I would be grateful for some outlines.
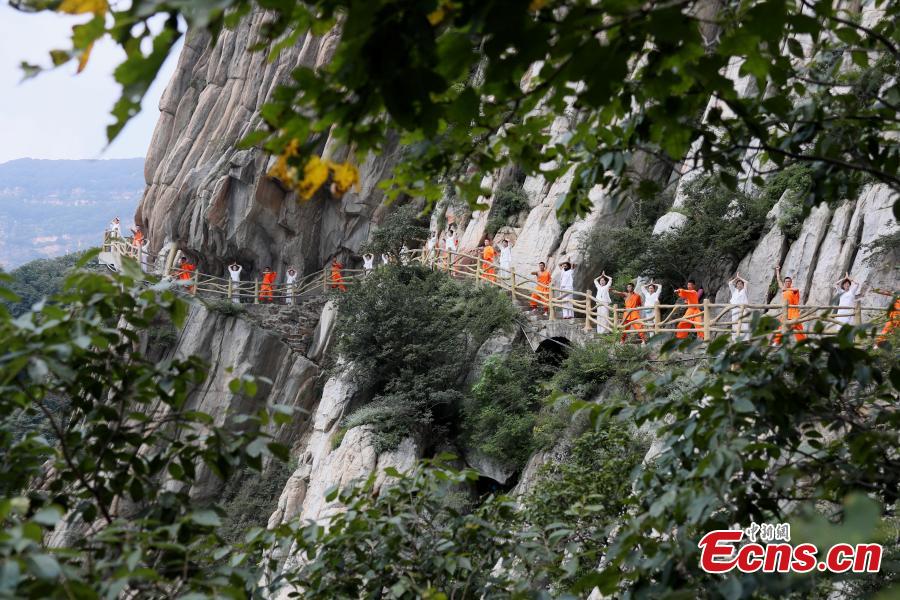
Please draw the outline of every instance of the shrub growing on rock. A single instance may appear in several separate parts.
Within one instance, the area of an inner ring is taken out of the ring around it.
[[[493,330],[512,325],[518,313],[507,297],[494,287],[478,287],[417,265],[381,268],[339,297],[337,329],[339,351],[352,366],[352,375],[374,394],[372,402],[360,415],[348,416],[348,422],[374,425],[383,449],[396,445],[403,437],[430,425],[438,412],[445,421],[456,410],[462,397],[461,386],[471,355]]]

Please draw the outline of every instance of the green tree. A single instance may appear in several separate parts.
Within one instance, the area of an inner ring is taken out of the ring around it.
[[[87,268],[98,270],[93,262],[82,261],[84,257],[88,256],[91,251],[80,253],[74,253],[50,259],[41,259],[29,262],[17,268],[10,272],[9,290],[20,298],[16,302],[4,301],[14,316],[18,316],[43,299],[60,292],[66,278],[80,262],[82,269]]]
[[[274,442],[266,430],[271,423],[291,420],[287,409],[229,416],[221,425],[189,404],[190,393],[205,380],[205,368],[196,358],[151,360],[137,352],[139,332],[163,314],[180,324],[186,313],[186,305],[165,287],[145,288],[137,265],[127,264],[126,275],[77,272],[69,276],[61,291],[42,304],[14,319],[0,306],[0,336],[5,342],[0,358],[0,511],[0,596],[36,598],[83,598],[114,597],[124,594],[146,597],[177,596],[191,593],[237,596],[256,587],[260,557],[238,554],[217,535],[221,512],[214,506],[198,506],[191,498],[192,487],[202,472],[224,479],[242,468],[260,469],[264,455],[286,456],[286,448]],[[256,383],[249,377],[230,383],[231,392],[254,396]],[[22,418],[39,424],[21,431]],[[14,294],[0,288],[5,300],[18,301]],[[56,527],[55,542],[48,543]],[[60,410],[59,398],[67,399]]]
[[[537,416],[543,405],[543,393],[540,386],[548,374],[546,368],[542,368],[535,356],[530,350],[516,350],[509,355],[491,357],[485,365],[481,376],[463,402],[462,417],[460,428],[467,444],[482,453],[518,470],[522,468],[536,447],[534,433]]]
[[[736,523],[794,523],[792,542],[811,541],[825,548],[844,535],[850,543],[868,541],[892,542],[878,536],[878,502],[891,508],[897,501],[900,466],[895,450],[900,444],[898,398],[900,376],[893,348],[873,351],[855,344],[864,331],[845,326],[837,336],[813,337],[789,347],[772,347],[768,341],[777,323],[765,317],[754,341],[731,344],[721,336],[708,347],[709,369],[690,369],[690,385],[677,385],[673,370],[647,382],[647,400],[639,404],[627,402],[589,408],[600,425],[618,422],[653,428],[660,447],[649,468],[633,481],[632,507],[627,519],[607,530],[611,537],[604,566],[593,578],[604,591],[625,598],[662,597],[675,590],[701,597],[747,597],[795,593],[812,596],[823,581],[816,576],[798,577],[768,573],[711,575],[699,569],[697,540],[708,531],[731,528]],[[670,342],[666,351],[685,347]]]
[[[435,424],[435,413],[455,416],[462,398],[462,380],[469,366],[469,359],[480,344],[496,329],[511,326],[518,313],[507,297],[494,287],[479,287],[418,265],[392,265],[377,269],[356,286],[339,296],[337,330],[339,352],[353,368],[352,376],[374,395],[373,401],[350,415],[345,423],[347,427],[365,424],[373,425],[379,433],[378,449],[394,447],[406,436]]]
[[[375,230],[370,239],[362,248],[362,252],[370,252],[377,257],[383,254],[393,257],[396,262],[401,258],[400,253],[403,246],[413,247],[424,242],[429,237],[429,230],[427,224],[413,204],[406,204],[391,212],[387,217],[382,225]]]
[[[881,19],[869,26],[835,0],[755,0],[712,5],[700,0],[645,3],[638,0],[421,0],[316,0],[311,2],[235,0],[184,4],[139,0],[121,5],[100,1],[15,0],[15,8],[90,14],[73,30],[72,47],[51,52],[54,66],[76,60],[83,68],[95,42],[108,35],[125,50],[126,58],[114,73],[123,90],[108,132],[111,140],[140,108],[141,99],[181,34],[180,22],[215,33],[237,24],[253,9],[265,9],[270,17],[256,49],[274,52],[298,41],[308,30],[319,35],[340,22],[340,37],[333,60],[325,68],[298,67],[261,112],[267,128],[248,137],[246,145],[261,143],[282,158],[282,171],[309,166],[316,188],[328,180],[314,154],[329,131],[363,153],[382,149],[398,130],[409,149],[386,186],[393,197],[405,193],[437,201],[446,178],[473,204],[479,194],[482,175],[509,164],[552,181],[572,169],[575,181],[561,205],[565,212],[582,213],[590,207],[587,191],[599,184],[617,199],[633,192],[648,196],[659,191],[656,182],[643,176],[642,162],[672,168],[688,159],[685,168],[740,173],[748,153],[758,153],[749,173],[754,176],[801,162],[810,167],[815,200],[852,198],[866,175],[900,190],[900,150],[890,136],[898,117],[898,3],[883,2]],[[548,133],[555,116],[574,112],[568,135],[555,139]],[[743,86],[723,74],[731,64],[750,82]],[[157,15],[165,15],[161,28],[149,26]],[[31,75],[40,69],[25,65]]]

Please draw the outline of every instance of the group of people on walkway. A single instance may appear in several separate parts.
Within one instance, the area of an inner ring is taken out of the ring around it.
[[[662,287],[652,280],[636,289],[635,283],[625,283],[624,291],[612,290],[612,277],[604,271],[594,279],[596,310],[596,332],[609,334],[613,329],[612,312],[613,296],[621,297],[624,302],[621,322],[622,342],[633,336],[644,342],[647,325],[664,318],[656,313]],[[530,300],[530,311],[548,316],[551,303],[560,309],[562,319],[572,319],[575,315],[573,304],[575,264],[566,258],[560,262],[556,288],[551,286],[552,276],[545,261],[540,262],[536,271],[530,272],[534,279],[534,287]],[[692,335],[704,339],[703,289],[692,278],[682,287],[675,287],[673,293],[685,307],[683,315],[675,319],[676,337],[682,339]],[[732,334],[735,339],[744,340],[749,338],[752,318],[747,280],[738,272],[727,283],[730,293],[729,299]],[[801,290],[795,287],[791,276],[782,277],[780,266],[775,266],[775,277],[785,309],[780,317],[791,332],[791,337],[798,341],[806,338],[802,320],[810,315],[801,315]],[[837,304],[833,317],[840,324],[853,324],[857,318],[856,310],[861,285],[846,272],[835,284]],[[900,298],[897,298],[882,333],[881,340],[900,326]],[[783,332],[777,332],[773,338],[773,343],[782,344]],[[892,296],[890,292],[874,289],[875,293]],[[486,265],[482,270],[486,274],[491,273]]]
[[[597,333],[609,333],[615,329],[613,321],[613,296],[623,299],[621,323],[622,341],[637,339],[644,343],[649,325],[662,318],[657,312],[662,286],[652,280],[638,287],[632,282],[626,283],[623,291],[612,289],[613,277],[603,271],[593,280],[595,291]],[[530,296],[530,311],[547,316],[552,305],[560,309],[562,319],[574,319],[575,273],[578,266],[565,257],[558,265],[557,287],[552,286],[552,274],[543,260],[531,274],[534,278],[534,287]],[[494,240],[487,236],[478,249],[477,278],[495,284],[514,275],[512,246],[509,239]],[[775,265],[775,279],[786,310],[780,316],[785,326],[773,336],[773,343],[780,344],[786,334],[798,342],[807,336],[802,321],[810,315],[801,315],[801,293],[790,276],[782,276],[781,266]],[[684,306],[684,313],[675,320],[678,339],[693,335],[704,339],[703,288],[693,280],[688,280],[683,287],[674,288],[674,294]],[[749,339],[752,316],[747,279],[736,273],[728,282],[732,334],[735,339]],[[298,271],[292,266],[286,270],[282,289],[276,289],[278,274],[267,265],[262,271],[253,295],[258,302],[268,304],[282,298],[286,304],[294,304],[298,290]],[[443,237],[433,231],[422,250],[422,257],[429,265],[443,260],[448,267],[457,263],[460,244],[455,227],[451,226]],[[857,308],[861,285],[846,272],[834,285],[837,296],[837,305],[833,317],[839,324],[853,324],[858,317]],[[197,264],[182,255],[173,274],[193,294],[196,288]],[[347,291],[343,262],[334,257],[325,273],[326,285],[330,290]],[[893,306],[879,339],[883,340],[900,326],[900,299],[891,292],[875,288],[872,292],[894,298]],[[237,304],[246,294],[241,292],[243,266],[233,261],[227,268],[231,300]],[[146,253],[147,239],[138,225],[132,228],[132,244],[140,251],[142,267],[147,268]],[[368,276],[376,267],[376,256],[369,251],[361,255],[363,276]],[[106,238],[121,238],[121,223],[117,216],[106,229]],[[407,264],[414,253],[404,244],[399,254],[399,263]],[[390,265],[396,259],[381,253],[379,266]]]

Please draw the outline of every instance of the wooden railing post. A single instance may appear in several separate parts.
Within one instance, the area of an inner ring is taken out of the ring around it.
[[[704,338],[708,343],[711,338],[711,325],[710,327],[711,319],[710,311],[711,309],[710,304],[708,299],[703,299],[703,330]]]
[[[591,329],[591,325],[590,321],[592,310],[591,294],[590,290],[586,290],[585,295],[585,309],[584,330],[588,333]]]
[[[661,310],[658,304],[654,306],[654,321],[653,326],[654,334],[658,334],[660,332],[661,318]]]
[[[547,304],[548,320],[555,320],[553,305],[553,290],[552,286],[548,286],[547,297]]]
[[[253,303],[255,304],[259,304],[259,289],[260,285],[258,280],[257,278],[254,282],[254,294]]]
[[[858,326],[862,325],[862,313],[861,304],[858,300],[855,305],[855,313],[854,317],[855,325]]]
[[[482,285],[482,269],[481,260],[476,257],[476,277],[477,285],[480,286]]]
[[[510,293],[511,299],[514,304],[517,302],[516,285],[516,276],[514,267],[512,267],[510,273]]]
[[[196,297],[198,284],[199,279],[199,275],[195,273],[192,278],[191,295]]]
[[[227,281],[227,294],[226,298],[227,300],[231,300],[233,295],[233,283],[229,276],[229,278]]]
[[[327,269],[323,269],[322,276],[323,274],[322,283],[322,288],[323,292],[327,292]]]

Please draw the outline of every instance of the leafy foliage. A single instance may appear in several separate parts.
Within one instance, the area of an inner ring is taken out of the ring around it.
[[[92,255],[94,251],[87,251],[83,253],[74,253],[51,259],[41,259],[27,263],[9,273],[11,280],[8,289],[20,298],[14,302],[7,300],[2,302],[11,312],[15,316],[21,315],[38,302],[61,291],[65,279],[79,262],[83,262],[82,268],[88,267],[93,270],[97,270],[96,265],[86,262],[85,258]]]
[[[204,382],[205,368],[194,358],[153,361],[137,353],[139,331],[164,314],[180,325],[187,311],[172,289],[142,286],[138,266],[128,263],[125,275],[74,273],[52,299],[12,320],[5,309],[0,309],[0,336],[5,342],[0,358],[0,485],[0,568],[3,594],[18,597],[115,597],[127,590],[136,595],[167,596],[175,592],[232,595],[257,584],[256,560],[238,556],[229,562],[232,550],[215,534],[221,520],[215,507],[199,508],[191,499],[191,486],[201,475],[224,478],[243,468],[260,469],[263,456],[287,454],[264,430],[272,420],[268,411],[245,415],[231,415],[223,426],[215,425],[211,416],[194,410],[187,401],[193,389]],[[256,384],[250,377],[231,383],[232,392],[253,396]],[[44,540],[59,526],[57,547],[49,549]],[[288,416],[280,411],[276,422],[284,423]],[[0,289],[6,299],[17,301],[14,295]],[[21,430],[22,421],[37,425]]]
[[[427,239],[429,232],[426,222],[413,204],[406,204],[391,212],[380,227],[375,230],[370,239],[362,248],[362,252],[370,252],[377,257],[383,254],[391,255],[396,261],[400,256],[400,252],[404,244],[413,247]]]
[[[387,148],[399,130],[409,150],[386,186],[392,197],[407,194],[438,201],[444,179],[449,179],[471,203],[479,196],[481,176],[510,164],[551,181],[572,169],[573,185],[561,205],[563,212],[583,214],[590,206],[588,191],[599,185],[616,199],[633,190],[648,196],[659,188],[632,166],[635,156],[648,156],[668,167],[682,162],[709,172],[739,173],[748,152],[755,154],[754,170],[780,169],[799,162],[810,166],[816,199],[839,200],[854,196],[865,175],[899,189],[900,150],[890,137],[898,108],[896,24],[900,6],[884,2],[880,21],[865,27],[842,3],[758,0],[727,4],[711,14],[696,0],[648,5],[637,0],[507,2],[503,0],[435,0],[399,5],[392,0],[318,0],[306,3],[244,0],[166,4],[145,0],[124,4],[16,0],[16,8],[85,14],[88,20],[74,27],[71,48],[50,53],[55,66],[76,60],[83,69],[95,41],[108,35],[125,49],[126,58],[114,73],[123,90],[108,132],[111,140],[139,109],[141,99],[180,35],[180,16],[189,27],[217,32],[236,25],[256,7],[272,12],[257,49],[275,54],[298,41],[308,30],[320,35],[340,21],[341,34],[328,68],[298,67],[261,112],[267,128],[248,137],[246,145],[263,143],[269,151],[292,159],[285,167],[303,169],[329,133],[364,153]],[[574,112],[569,133],[551,138],[554,117]],[[752,84],[738,87],[737,78],[722,76],[733,63]],[[157,14],[165,14],[161,29],[148,26]],[[724,182],[735,190],[735,177]]]
[[[241,542],[245,534],[254,528],[266,528],[270,516],[277,506],[279,498],[293,470],[289,463],[273,460],[267,469],[261,470],[246,468],[234,475],[228,482],[221,495],[222,524],[216,532],[225,544],[237,544]]]
[[[478,479],[474,471],[459,472],[443,466],[431,464],[418,467],[404,476],[392,469],[385,470],[392,478],[379,494],[374,493],[375,476],[362,484],[331,492],[329,499],[338,501],[348,508],[329,519],[327,528],[313,523],[293,533],[298,552],[306,552],[309,559],[297,568],[281,573],[273,585],[290,584],[297,587],[304,598],[359,598],[384,594],[393,598],[435,598],[528,597],[541,593],[544,580],[568,577],[561,567],[562,544],[553,542],[543,531],[523,527],[514,500],[504,497],[492,497],[467,514],[456,509],[455,490]]]
[[[207,309],[218,314],[229,317],[236,317],[247,313],[246,309],[243,305],[227,299],[214,299],[203,301]]]
[[[468,446],[515,469],[522,468],[535,448],[534,430],[542,403],[541,381],[547,374],[530,351],[518,350],[502,357],[492,357],[486,362],[482,374],[463,404],[462,418],[460,427]]]
[[[492,238],[499,229],[509,224],[511,220],[529,208],[528,196],[517,182],[512,181],[495,191],[486,227],[486,234]]]
[[[650,223],[639,222],[623,227],[599,226],[580,239],[581,248],[590,264],[595,264],[613,276],[618,286],[639,276],[649,276],[663,284],[664,294],[670,294],[673,287],[681,287],[689,277],[706,277],[735,265],[750,251],[761,236],[766,222],[766,216],[774,201],[767,185],[754,194],[731,191],[721,181],[721,177],[697,177],[684,187],[685,202],[680,210],[688,219],[676,230],[653,236]],[[673,255],[680,258],[676,261],[672,260]]]
[[[773,205],[781,199],[784,203],[778,219],[778,225],[786,237],[790,240],[795,240],[799,235],[805,215],[805,208],[812,190],[812,181],[809,169],[802,165],[795,165],[775,174],[769,178],[760,193],[766,204]]]
[[[632,374],[644,366],[649,354],[647,347],[628,344],[619,344],[612,337],[573,347],[558,371],[551,380],[551,386],[560,392],[571,395],[583,400],[593,400],[609,382],[621,388],[630,384]]]
[[[350,415],[348,422],[362,425],[362,416],[380,432],[380,448],[392,447],[403,437],[433,423],[434,410],[456,411],[462,398],[461,379],[468,365],[468,357],[493,330],[512,325],[517,313],[507,297],[495,288],[474,286],[420,266],[397,265],[376,270],[361,283],[339,297],[337,330],[339,352],[354,367],[353,376],[375,394],[371,405],[359,415]]]
[[[590,407],[599,423],[618,422],[654,426],[661,445],[653,466],[634,481],[633,510],[610,544],[606,564],[596,579],[603,589],[622,597],[659,596],[675,588],[695,595],[746,596],[809,591],[815,580],[767,573],[711,575],[699,570],[697,540],[702,533],[749,521],[808,523],[791,542],[814,541],[824,548],[841,518],[848,523],[842,533],[848,540],[875,539],[878,510],[870,500],[853,501],[852,493],[864,490],[870,497],[889,505],[896,503],[900,466],[892,449],[898,447],[898,414],[896,400],[900,378],[894,349],[876,353],[854,344],[858,331],[845,326],[836,337],[810,338],[792,347],[776,348],[767,344],[768,334],[777,324],[766,317],[756,340],[730,344],[720,337],[708,347],[709,369],[689,371],[692,385],[682,387],[685,393],[668,393],[676,373],[669,372],[647,384],[648,400],[640,404],[622,403],[613,407]]]
[[[607,543],[606,531],[610,524],[623,522],[631,495],[631,487],[635,472],[647,450],[648,445],[630,431],[629,426],[614,422],[605,422],[595,430],[587,431],[576,437],[561,462],[549,462],[541,468],[536,485],[524,500],[525,518],[536,526],[547,527],[557,523],[566,523],[572,530],[569,539],[580,543],[581,554],[580,558],[583,568],[593,570],[599,562]]]

